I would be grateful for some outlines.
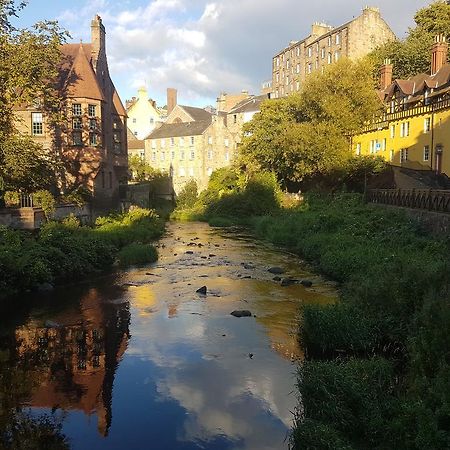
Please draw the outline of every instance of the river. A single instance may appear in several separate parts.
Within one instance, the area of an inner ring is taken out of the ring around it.
[[[165,235],[158,243],[160,258],[156,264],[129,270],[80,285],[60,288],[47,295],[35,295],[31,301],[17,301],[14,313],[2,318],[0,341],[0,398],[8,398],[1,407],[20,406],[34,417],[47,413],[58,420],[73,449],[164,449],[171,450],[212,449],[275,450],[288,448],[287,438],[293,421],[292,413],[297,403],[295,388],[296,365],[303,355],[295,337],[300,304],[331,302],[336,298],[335,287],[309,271],[306,265],[296,257],[257,240],[241,230],[212,228],[202,223],[169,223]],[[274,266],[282,267],[286,272],[280,276],[311,280],[314,284],[308,288],[298,284],[282,287],[267,269]],[[229,314],[234,310],[250,310],[253,316],[238,318]],[[195,292],[204,284],[208,288],[205,296]]]

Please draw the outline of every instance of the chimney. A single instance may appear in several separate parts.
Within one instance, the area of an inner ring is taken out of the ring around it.
[[[144,100],[142,101],[148,100],[148,93],[146,87],[143,86],[138,89],[138,96],[139,100]]]
[[[173,110],[177,104],[177,90],[173,88],[167,88],[167,115],[169,115]]]
[[[380,72],[381,77],[380,78],[380,90],[384,90],[392,84],[393,69],[393,65],[392,65],[390,60],[386,59],[381,67]]]
[[[433,44],[432,51],[431,75],[435,75],[442,67],[447,61],[448,45],[446,41],[446,37],[441,34],[435,37],[435,43]]]
[[[99,15],[96,15],[91,23],[91,32],[92,54],[91,52],[93,66],[95,71],[97,71],[98,63],[99,59],[100,60],[106,61],[105,34],[106,36],[105,28]]]

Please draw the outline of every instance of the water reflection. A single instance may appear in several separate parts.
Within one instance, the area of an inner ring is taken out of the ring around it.
[[[295,383],[295,362],[303,355],[296,338],[299,304],[307,302],[331,302],[335,297],[334,289],[318,277],[311,274],[297,258],[253,242],[251,237],[241,234],[215,231],[203,224],[172,224],[161,242],[159,262],[151,267],[132,269],[120,275],[95,282],[95,287],[57,291],[48,298],[37,298],[35,307],[21,313],[4,328],[0,343],[0,378],[1,400],[9,389],[15,393],[9,396],[8,405],[2,402],[0,413],[19,407],[29,407],[34,415],[53,412],[61,418],[63,429],[74,449],[140,449],[144,448],[177,450],[210,449],[274,450],[288,448],[285,439],[290,429],[296,398],[292,393]],[[315,283],[311,289],[298,285],[281,288],[267,269],[271,266],[284,267],[287,276],[310,279]],[[255,317],[238,319],[229,314],[233,309],[250,309]],[[195,290],[204,284],[208,289],[208,296],[199,296]]]
[[[14,365],[15,369],[26,372],[33,381],[25,403],[33,408],[43,408],[81,411],[88,415],[96,414],[98,432],[103,436],[107,436],[112,420],[112,392],[116,368],[126,349],[129,338],[129,324],[130,320],[129,305],[125,303],[103,303],[98,290],[93,288],[84,295],[77,306],[60,312],[45,311],[41,316],[31,316],[28,322],[16,329],[9,345],[10,364]]]

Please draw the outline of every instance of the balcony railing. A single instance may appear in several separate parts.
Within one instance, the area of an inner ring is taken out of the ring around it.
[[[367,200],[372,203],[383,204],[432,211],[450,214],[450,190],[434,190],[430,189],[426,190],[412,189],[375,189],[373,190],[369,190]]]

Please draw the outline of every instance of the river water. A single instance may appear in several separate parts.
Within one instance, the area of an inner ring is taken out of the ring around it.
[[[164,236],[159,243],[160,260],[154,265],[136,268],[74,287],[60,288],[47,295],[33,298],[31,303],[18,300],[14,314],[2,319],[0,338],[0,397],[3,409],[18,405],[33,416],[47,414],[58,420],[73,449],[165,449],[169,450],[214,449],[276,450],[288,448],[286,438],[292,425],[292,413],[297,402],[294,386],[296,367],[302,355],[295,336],[300,304],[332,302],[336,295],[334,287],[309,271],[304,263],[294,256],[257,241],[244,232],[237,230],[214,229],[202,223],[170,223]],[[282,288],[267,269],[273,266],[283,267],[286,276],[311,280],[314,285],[310,289],[298,284]],[[253,317],[235,318],[230,312],[243,309],[252,311]],[[196,290],[204,285],[209,289],[206,296],[197,294]]]

